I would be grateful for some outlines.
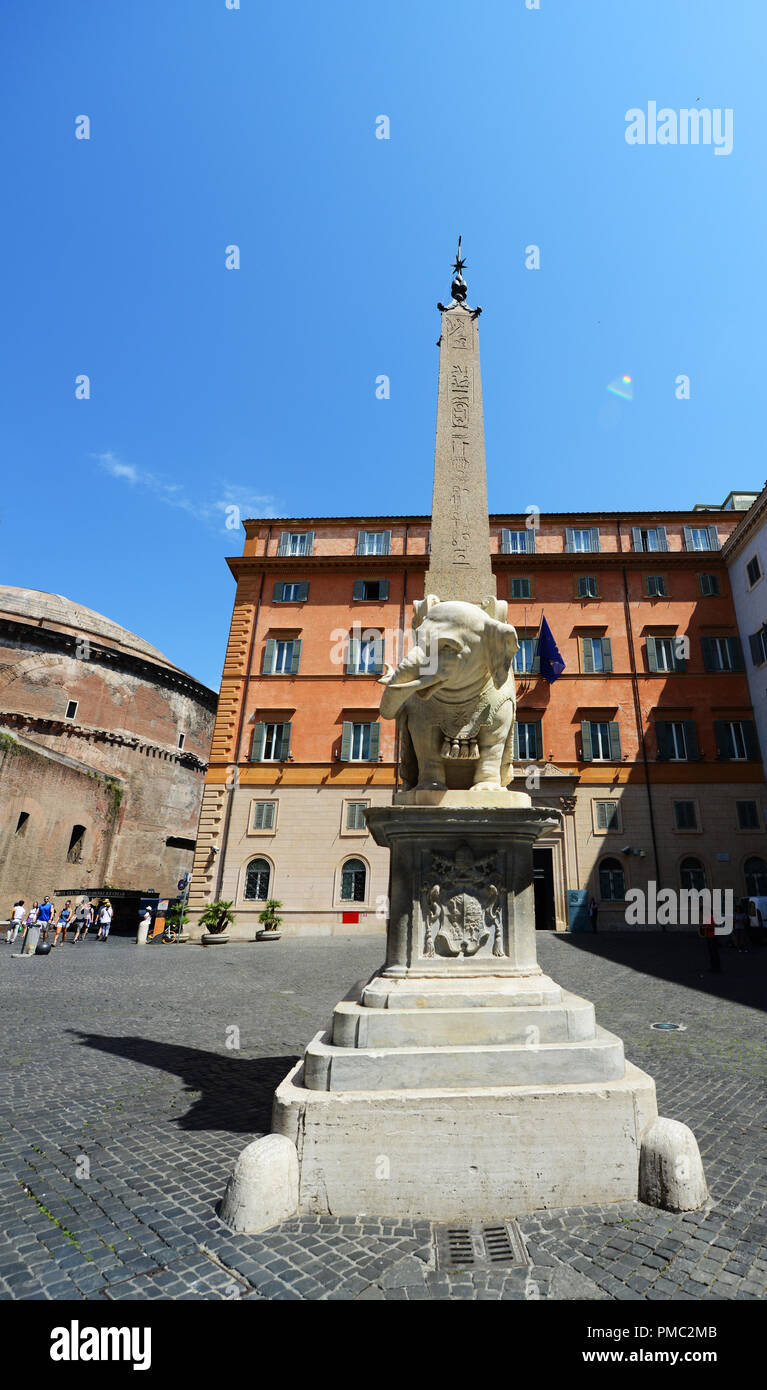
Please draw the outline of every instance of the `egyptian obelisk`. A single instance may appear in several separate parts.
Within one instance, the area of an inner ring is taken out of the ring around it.
[[[466,302],[467,286],[462,273],[466,263],[461,257],[460,236],[449,305],[438,304],[441,316],[440,357],[431,534],[430,564],[426,576],[425,591],[443,600],[460,600],[480,605],[497,592],[491,565],[478,326],[479,308],[471,309]]]

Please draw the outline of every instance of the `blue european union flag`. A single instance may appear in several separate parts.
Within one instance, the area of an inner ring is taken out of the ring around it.
[[[557,680],[565,669],[565,663],[558,649],[554,638],[546,619],[542,617],[538,636],[537,651],[540,673],[550,684]]]

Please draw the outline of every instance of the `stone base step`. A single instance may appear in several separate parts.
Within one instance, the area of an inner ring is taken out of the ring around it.
[[[526,1044],[425,1047],[371,1048],[337,1047],[331,1043],[329,1033],[319,1033],[307,1047],[304,1060],[304,1084],[309,1090],[372,1092],[379,1090],[424,1089],[510,1088],[527,1085],[550,1085],[618,1079],[624,1076],[625,1063],[622,1040],[597,1026],[593,1038],[585,1041]]]
[[[540,970],[515,976],[487,975],[480,977],[428,977],[415,974],[400,979],[378,971],[357,993],[357,986],[347,997],[357,999],[366,1007],[393,1010],[405,1009],[482,1008],[515,1008],[557,1004],[562,1000],[563,990]]]
[[[594,1004],[573,995],[564,993],[559,1004],[519,1007],[457,1007],[443,1008],[378,1009],[365,1007],[353,1000],[340,1002],[333,1013],[332,1042],[337,1047],[364,1049],[415,1047],[474,1046],[512,1044],[536,1045],[542,1043],[583,1041],[595,1037]]]

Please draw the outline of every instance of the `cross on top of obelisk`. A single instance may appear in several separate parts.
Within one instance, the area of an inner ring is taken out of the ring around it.
[[[439,303],[442,319],[430,557],[424,593],[436,595],[442,601],[459,600],[481,605],[497,593],[491,565],[477,315],[480,311],[471,309],[466,303],[467,287],[462,272],[466,264],[459,236],[452,286],[452,299],[448,307]]]

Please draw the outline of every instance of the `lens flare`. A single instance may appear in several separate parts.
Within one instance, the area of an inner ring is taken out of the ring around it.
[[[610,382],[607,388],[611,393],[624,399],[632,400],[634,391],[632,379],[630,375],[623,375]]]

